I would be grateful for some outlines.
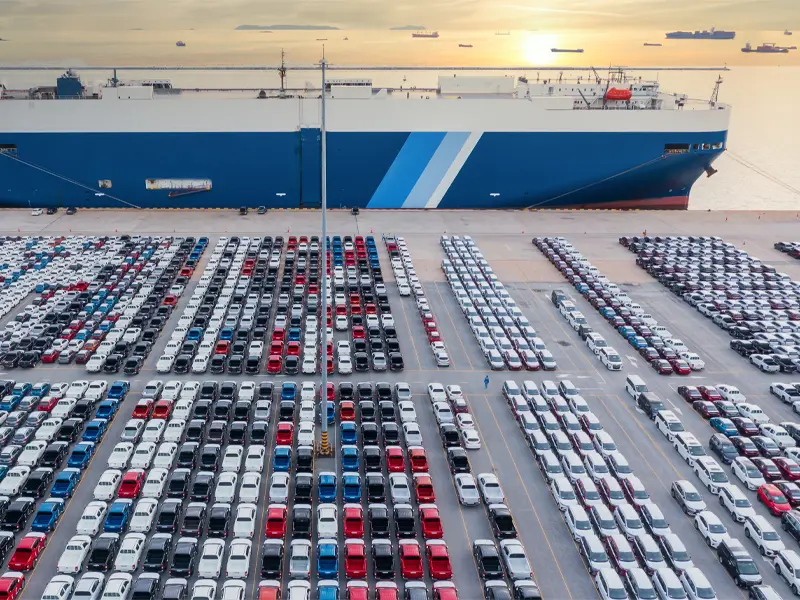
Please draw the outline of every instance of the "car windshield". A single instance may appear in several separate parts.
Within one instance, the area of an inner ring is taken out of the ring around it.
[[[605,551],[600,550],[598,551],[594,551],[590,553],[590,561],[595,562],[601,562],[603,563],[608,562],[608,557]]]
[[[722,483],[728,481],[726,474],[722,471],[711,471],[710,474],[711,480],[716,483]]]
[[[772,501],[777,504],[786,504],[787,502],[786,498],[781,494],[773,494],[770,496]]]
[[[708,532],[715,534],[722,534],[726,533],[725,526],[720,523],[712,523],[708,525]]]
[[[674,550],[672,554],[673,560],[678,561],[687,561],[691,560],[691,558],[687,551],[683,550]]]
[[[632,551],[628,550],[620,550],[619,555],[620,561],[625,562],[635,562],[635,557]]]
[[[740,575],[757,575],[759,572],[757,567],[753,561],[745,559],[746,560],[737,560],[737,570]]]
[[[752,507],[750,501],[746,498],[742,498],[740,499],[736,499],[734,503],[735,507],[740,508],[748,508]]]
[[[656,550],[652,550],[645,553],[645,558],[647,562],[654,563],[659,563],[664,561],[663,557],[660,551]]]
[[[715,600],[717,597],[712,587],[697,587],[696,592],[697,598],[704,600]]]
[[[686,598],[685,590],[681,587],[676,588],[668,587],[667,592],[668,598],[676,600]]]
[[[781,540],[777,532],[773,530],[764,530],[762,533],[762,538],[766,541],[776,541]]]

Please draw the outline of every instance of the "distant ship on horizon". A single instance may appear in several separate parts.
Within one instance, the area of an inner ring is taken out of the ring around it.
[[[474,46],[471,44],[461,44],[461,42],[458,46],[461,48],[471,48]]]
[[[551,52],[556,53],[583,53],[584,49],[580,48],[576,49],[551,48]]]
[[[643,45],[646,47],[660,47],[663,45],[660,43],[653,43],[645,42]]]
[[[784,35],[788,35],[789,36],[793,34],[793,32],[787,29],[787,30],[784,31]]]
[[[735,38],[737,32],[733,31],[717,30],[713,26],[710,30],[694,31],[695,32],[680,31],[670,32],[665,34],[667,39],[691,39],[714,40],[730,40]]]
[[[510,36],[512,32],[508,31],[503,32],[497,31],[499,32],[495,32],[495,35],[502,36]]]
[[[412,32],[412,38],[438,38],[439,36],[438,31],[424,31],[420,32]]]
[[[741,49],[742,52],[747,53],[780,53],[784,54],[789,52],[789,48],[781,47],[778,46],[774,43],[763,43],[755,48],[753,48],[749,42]]]
[[[176,44],[177,47],[185,47],[186,45],[187,44],[183,41],[177,41]]]

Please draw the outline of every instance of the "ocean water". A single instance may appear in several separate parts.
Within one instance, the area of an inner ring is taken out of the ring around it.
[[[800,95],[800,66],[732,66],[726,71],[679,71],[637,72],[645,78],[657,78],[665,91],[687,93],[691,98],[710,99],[717,76],[723,77],[718,100],[733,106],[727,151],[715,164],[719,172],[710,178],[702,177],[693,188],[689,209],[704,210],[800,210],[800,173],[797,144],[800,139],[800,119],[797,106]],[[279,80],[275,72],[247,71],[165,71],[120,71],[118,76],[125,79],[154,78],[170,79],[176,87],[243,88],[277,87]],[[432,87],[436,84],[437,71],[337,71],[329,73],[331,77],[371,77],[375,85]],[[52,85],[59,71],[0,71],[0,79],[8,88],[21,89],[36,85]],[[287,78],[287,87],[319,86],[319,74],[312,71],[290,71]],[[101,71],[84,71],[81,76],[85,82],[102,82],[112,73]],[[514,75],[553,77],[553,71],[537,71],[536,66],[517,70]],[[327,32],[310,32],[314,34],[331,35]],[[259,32],[246,32],[252,36]]]

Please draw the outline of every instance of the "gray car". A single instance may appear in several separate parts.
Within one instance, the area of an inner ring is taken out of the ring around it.
[[[505,540],[500,542],[500,553],[507,573],[511,580],[525,580],[532,579],[532,571],[523,544],[515,539]]]
[[[505,503],[505,499],[503,491],[496,476],[490,473],[480,473],[477,477],[478,485],[482,496],[486,504],[501,504]]]
[[[474,506],[480,504],[480,496],[474,479],[472,475],[467,473],[455,474],[454,479],[459,500],[462,505],[469,506]]]
[[[395,388],[396,398],[398,403],[402,401],[412,401],[412,394],[411,389],[409,384],[405,382],[399,382],[395,384]]]
[[[489,365],[492,370],[501,370],[505,369],[505,363],[503,359],[501,354],[496,349],[492,349],[485,352],[485,356]]]
[[[389,486],[393,504],[410,503],[411,499],[411,490],[407,476],[403,473],[391,473],[389,477]]]
[[[145,421],[141,419],[130,419],[127,423],[120,437],[120,441],[127,442],[137,443],[141,437],[145,427]]]
[[[289,477],[288,473],[276,472],[271,475],[268,493],[269,499],[269,503],[276,503],[285,504],[288,502],[289,484]]]

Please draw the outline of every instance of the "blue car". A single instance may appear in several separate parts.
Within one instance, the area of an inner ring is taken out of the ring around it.
[[[321,472],[318,477],[318,498],[320,503],[328,503],[335,502],[336,498],[337,490],[336,474],[332,472]]]
[[[107,398],[112,399],[117,399],[121,400],[124,399],[128,392],[130,387],[129,382],[125,380],[117,380],[112,383],[108,390],[107,394]]]
[[[334,577],[338,577],[338,545],[336,540],[330,539],[325,539],[318,542],[318,562],[317,566],[318,572],[319,579]]]
[[[133,500],[129,499],[118,499],[113,503],[109,509],[104,522],[103,528],[105,532],[116,533],[120,533],[126,530],[132,513]]]
[[[106,420],[107,422],[113,420],[117,410],[118,406],[118,402],[114,400],[104,400],[98,405],[96,413],[96,417]]]
[[[343,476],[343,489],[344,501],[346,502],[361,503],[361,481],[358,473],[345,473]]]
[[[287,337],[288,341],[301,341],[301,329],[298,327],[290,327],[287,333]]]
[[[339,600],[339,585],[337,580],[320,580],[317,585],[318,593],[318,600]]]
[[[10,467],[7,465],[1,465],[0,468],[0,483],[4,479]]]
[[[273,471],[287,472],[290,470],[292,455],[291,447],[287,446],[276,446],[273,456]]]
[[[359,467],[359,455],[358,448],[354,445],[341,445],[342,467],[342,471],[358,471]]]
[[[354,422],[345,422],[340,424],[340,435],[341,445],[357,444],[357,428]]]
[[[95,418],[87,424],[82,435],[82,441],[87,442],[94,442],[99,443],[104,435],[106,430],[108,421],[103,418]]]
[[[621,335],[627,339],[629,335],[635,335],[635,330],[631,327],[627,325],[622,325],[617,328],[617,329],[620,334]]]
[[[40,382],[31,387],[30,395],[40,398],[44,397],[49,391],[51,387],[49,383],[45,382]]]
[[[295,401],[297,394],[297,384],[294,382],[283,382],[281,389],[281,400],[288,400]]]
[[[29,395],[32,389],[32,384],[28,382],[21,382],[15,384],[12,389],[11,394],[16,396],[23,397]]]
[[[51,496],[58,498],[68,498],[72,496],[75,488],[80,480],[81,473],[80,469],[74,468],[65,468],[56,477],[51,489]]]
[[[729,418],[721,417],[713,417],[708,421],[712,428],[718,432],[730,437],[739,435],[736,426]]]
[[[329,425],[334,423],[335,419],[335,406],[333,401],[327,400],[327,420]]]
[[[53,531],[64,510],[65,502],[62,498],[50,498],[41,504],[33,519],[31,529],[34,531],[46,533]]]
[[[233,338],[234,332],[233,328],[229,327],[225,327],[220,330],[219,339],[221,341],[231,341]]]
[[[612,319],[615,315],[616,317],[616,311],[615,313],[614,309],[609,306],[607,306],[600,308],[599,311],[602,316],[607,319]]]
[[[84,441],[75,446],[68,460],[67,466],[75,468],[82,469],[86,467],[94,454],[95,448],[95,444],[90,441]]]
[[[19,404],[22,397],[12,394],[10,394],[3,397],[0,401],[0,410],[8,412],[14,411]]]
[[[203,329],[199,328],[200,327],[196,327],[190,329],[187,334],[187,340],[192,341],[197,341],[201,339],[203,334]]]

